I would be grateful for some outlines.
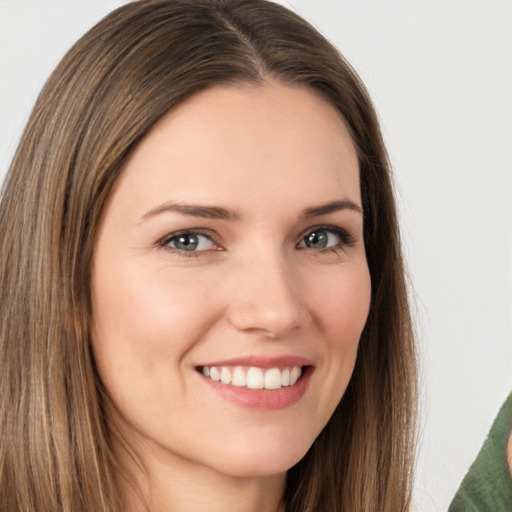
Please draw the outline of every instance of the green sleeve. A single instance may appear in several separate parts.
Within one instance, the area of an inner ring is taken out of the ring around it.
[[[512,392],[501,408],[477,457],[464,478],[460,487],[450,505],[449,512],[512,512],[512,481],[506,458],[506,446],[512,423]]]

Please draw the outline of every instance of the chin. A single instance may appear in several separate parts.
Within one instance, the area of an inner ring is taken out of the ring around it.
[[[227,453],[220,455],[222,462],[221,467],[216,463],[216,467],[223,473],[231,476],[244,478],[261,477],[283,474],[300,461],[305,455],[311,446],[313,442],[296,442],[288,437],[279,443],[254,443],[250,446],[241,447],[243,446],[234,447]]]

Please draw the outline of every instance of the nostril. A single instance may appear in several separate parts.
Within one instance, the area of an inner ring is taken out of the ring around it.
[[[270,339],[281,339],[300,327],[304,322],[305,312],[301,312],[295,305],[284,305],[280,308],[271,304],[265,303],[263,299],[260,303],[253,302],[247,305],[233,304],[229,311],[229,319],[231,324],[238,330],[260,335]]]

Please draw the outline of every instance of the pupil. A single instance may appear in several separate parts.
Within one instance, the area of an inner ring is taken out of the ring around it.
[[[177,238],[175,244],[176,248],[187,251],[192,251],[196,249],[198,245],[198,240],[197,236],[191,235],[182,235]]]
[[[318,232],[313,232],[306,236],[306,246],[313,248],[323,248],[327,246],[328,238],[327,233],[323,231]]]

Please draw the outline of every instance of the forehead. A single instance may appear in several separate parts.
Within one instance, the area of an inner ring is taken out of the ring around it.
[[[330,194],[335,199],[350,193],[353,200],[359,200],[359,168],[354,145],[341,116],[330,104],[310,89],[300,86],[290,86],[277,83],[269,83],[261,86],[217,86],[193,96],[166,114],[148,133],[134,150],[123,171],[118,188],[137,190],[139,194],[172,194],[176,200],[210,202],[240,201],[242,206],[247,199],[256,201],[259,196],[272,197],[277,201],[294,201],[298,197]]]

